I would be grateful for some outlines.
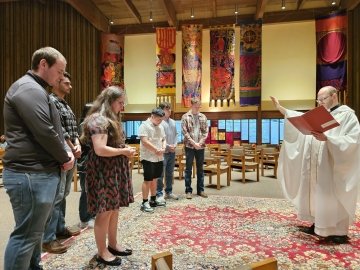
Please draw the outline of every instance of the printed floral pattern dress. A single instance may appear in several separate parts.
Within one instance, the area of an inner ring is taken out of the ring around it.
[[[107,211],[119,209],[119,207],[129,206],[130,203],[134,202],[132,182],[128,156],[121,155],[112,157],[101,157],[96,155],[91,141],[90,140],[91,148],[88,156],[88,160],[86,172],[86,180],[88,208],[89,213],[95,214]],[[88,124],[90,135],[101,134],[108,134],[108,139],[107,146],[116,147],[109,131],[109,127],[107,118],[98,114],[90,115],[90,118]],[[124,148],[124,144],[117,147]]]

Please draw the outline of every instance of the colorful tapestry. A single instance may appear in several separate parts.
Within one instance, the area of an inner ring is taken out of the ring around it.
[[[221,104],[223,105],[223,101],[234,100],[235,96],[234,73],[235,45],[235,32],[234,28],[224,27],[222,28],[210,29],[210,76],[211,80],[210,85],[210,101],[217,100],[221,100]]]
[[[298,226],[311,225],[298,220],[295,209],[288,200],[278,199],[211,195],[205,200],[198,196],[194,196],[192,200],[186,200],[184,195],[180,195],[180,199],[175,201],[168,200],[166,207],[157,207],[153,214],[144,213],[139,210],[142,200],[141,196],[136,196],[136,202],[120,210],[118,228],[118,239],[121,246],[133,248],[133,255],[126,257],[122,257],[122,267],[109,267],[105,269],[140,270],[151,269],[151,256],[162,251],[170,251],[173,255],[173,269],[180,270],[195,270],[246,269],[244,265],[271,257],[275,257],[278,262],[278,269],[295,270],[356,270],[360,269],[360,209],[358,204],[355,221],[348,233],[350,239],[349,243],[338,245],[324,242],[317,237],[299,231]],[[73,237],[65,244],[70,247],[65,254],[44,254],[42,259],[44,269],[58,270],[76,270],[104,269],[105,265],[96,263],[94,258],[97,252],[93,229],[89,229],[82,232],[79,236]],[[234,173],[233,181],[238,181],[242,175]]]
[[[347,17],[346,12],[341,12],[332,14],[325,17],[317,18],[316,21],[316,31],[317,53],[317,75],[316,79],[317,83],[316,88],[317,86],[316,93],[321,87],[330,85],[341,91],[345,90],[347,85]]]
[[[244,23],[240,24],[240,106],[256,105],[260,105],[261,101],[261,66],[262,44],[262,21],[256,21],[258,22]]]
[[[116,85],[124,88],[124,36],[120,36],[115,34],[102,33],[101,36],[101,90],[109,86]]]
[[[183,25],[182,28],[182,80],[182,102],[185,107],[190,107],[191,105],[190,101],[192,97],[197,97],[201,99],[201,83],[202,61],[202,25]]]
[[[156,80],[157,94],[174,94],[175,96],[176,90],[176,52],[176,29],[173,27],[169,27],[167,28],[156,28],[156,53],[157,57],[156,66]]]

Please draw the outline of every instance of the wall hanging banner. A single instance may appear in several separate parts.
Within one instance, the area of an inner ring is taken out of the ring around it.
[[[261,101],[261,66],[262,44],[262,21],[257,22],[245,23],[240,24],[240,106],[260,105]]]
[[[183,25],[182,28],[182,94],[182,102],[185,107],[191,107],[191,98],[196,97],[201,98],[201,83],[202,61],[202,25]]]
[[[225,100],[227,101],[235,99],[234,86],[234,70],[235,48],[235,32],[234,28],[227,27],[210,29],[210,76],[211,80],[210,85],[210,102],[213,103],[213,101],[221,100],[221,104]]]
[[[115,85],[119,86],[123,88],[124,86],[124,36],[114,34],[102,33],[101,36],[101,83],[101,90],[108,86]]]
[[[176,67],[175,63],[176,57],[176,29],[173,27],[169,27],[167,28],[156,28],[156,53],[157,57],[156,68],[156,78],[157,94],[164,95],[175,95],[176,91]]]
[[[317,75],[316,79],[317,83],[316,88],[317,86],[316,93],[321,87],[331,85],[341,91],[345,90],[347,85],[347,25],[348,21],[346,12],[343,11],[316,19],[316,31],[317,53]]]

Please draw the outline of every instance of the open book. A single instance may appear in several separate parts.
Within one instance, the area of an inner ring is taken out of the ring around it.
[[[307,112],[300,116],[292,117],[287,118],[299,131],[305,135],[310,135],[312,131],[322,132],[322,133],[335,127],[339,126],[339,124],[327,110],[324,106],[319,106]]]

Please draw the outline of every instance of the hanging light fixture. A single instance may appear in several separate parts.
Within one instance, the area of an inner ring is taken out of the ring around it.
[[[282,2],[281,9],[284,10],[286,9],[285,4],[285,0],[282,0]]]
[[[152,6],[152,0],[150,0],[150,8],[149,17],[149,21],[152,22],[153,21]]]
[[[331,5],[334,5],[332,6],[336,5],[336,1],[334,0],[331,2]]]
[[[235,12],[234,12],[236,16],[238,13],[238,6],[239,5],[235,4]]]
[[[115,22],[111,19],[109,19],[109,22],[112,26],[114,23]]]
[[[196,17],[194,15],[193,0],[191,2],[191,12],[190,17],[192,18]]]
[[[194,10],[192,6],[191,10],[191,14],[190,17],[192,18],[196,17],[194,15]]]

